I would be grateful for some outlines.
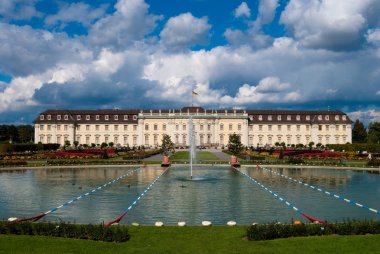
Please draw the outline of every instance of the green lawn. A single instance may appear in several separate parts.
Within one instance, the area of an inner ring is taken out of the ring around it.
[[[380,235],[344,236],[302,237],[298,238],[280,239],[268,241],[248,241],[243,238],[245,234],[245,227],[212,226],[214,227],[165,227],[161,228],[149,227],[130,227],[131,240],[124,243],[109,243],[80,240],[57,238],[30,236],[0,235],[0,253],[100,253],[104,254],[109,253],[179,253],[183,254],[190,253],[293,253],[343,253],[347,254],[352,253],[379,253],[379,249]]]
[[[197,151],[196,154],[196,159],[199,160],[218,160],[218,156],[217,158],[213,153],[206,151]],[[171,155],[171,160],[175,160],[184,159],[184,160],[189,159],[190,156],[188,151],[177,151],[172,157]]]

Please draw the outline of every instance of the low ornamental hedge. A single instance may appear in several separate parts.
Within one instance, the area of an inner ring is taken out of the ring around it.
[[[380,159],[373,159],[367,162],[367,166],[380,166]]]
[[[0,167],[11,166],[23,166],[27,165],[27,162],[25,161],[0,161]]]
[[[130,237],[127,226],[123,226],[117,225],[118,226],[105,227],[101,224],[97,225],[87,224],[83,224],[55,223],[36,223],[30,222],[14,223],[12,224],[4,221],[0,221],[0,234],[28,235],[45,236],[53,237],[74,238],[79,239],[99,241],[110,242],[124,242],[129,241]]]
[[[333,235],[331,234],[342,235],[355,235],[376,234],[380,234],[380,221],[346,221],[348,222],[337,223],[329,224],[331,223],[323,224],[301,224],[297,225],[291,224],[279,224],[275,223],[267,224],[259,224],[250,226],[247,230],[247,236],[249,240],[271,240],[279,238],[299,237],[312,236]]]

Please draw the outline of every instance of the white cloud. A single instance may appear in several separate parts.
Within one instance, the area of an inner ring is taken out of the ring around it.
[[[33,17],[41,17],[42,15],[41,13],[36,10],[35,5],[37,1],[38,0],[2,0],[0,6],[0,18],[2,17],[7,20],[28,20],[32,18]]]
[[[380,46],[380,29],[378,28],[376,29],[372,29],[367,32],[366,37],[368,43],[378,46]]]
[[[275,12],[278,6],[278,0],[261,0],[259,4],[259,11],[258,18],[256,19],[260,20],[261,25],[262,24],[265,24],[270,23],[273,19],[275,15]]]
[[[372,109],[368,110],[361,110],[348,113],[349,116],[351,120],[356,121],[356,119],[358,119],[362,122],[363,122],[367,125],[371,122],[380,122],[380,111]]]
[[[376,95],[380,96],[380,90],[376,92]]]
[[[249,17],[251,16],[251,12],[249,7],[248,6],[246,2],[242,2],[234,11],[234,16],[237,18],[245,16],[245,17]]]
[[[118,49],[126,49],[132,42],[144,39],[144,36],[150,32],[155,28],[157,22],[161,17],[149,14],[148,10],[149,6],[142,0],[119,0],[115,6],[116,12],[97,21],[90,29],[88,39],[91,44],[101,47],[110,47]]]
[[[349,50],[358,48],[362,39],[362,34],[370,22],[379,22],[379,17],[374,21],[371,15],[371,10],[375,9],[379,10],[379,0],[352,1],[318,0],[302,1],[304,0],[291,0],[286,7],[281,16],[281,21],[294,36],[304,47],[318,48],[322,48],[334,50]]]
[[[184,13],[174,17],[170,18],[163,29],[160,34],[161,42],[165,45],[167,49],[178,50],[182,49],[196,45],[202,45],[208,42],[209,36],[209,31],[211,27],[208,23],[207,17],[200,18],[196,18],[190,13]]]
[[[45,17],[45,24],[50,26],[58,24],[61,24],[61,26],[65,26],[68,22],[77,22],[82,24],[85,26],[89,26],[93,21],[103,17],[105,13],[106,5],[102,5],[101,7],[97,8],[93,8],[89,5],[82,2],[74,3],[65,5],[61,7],[57,14],[52,15]]]

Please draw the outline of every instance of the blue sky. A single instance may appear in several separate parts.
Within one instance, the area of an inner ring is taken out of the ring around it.
[[[179,108],[191,104],[191,91],[196,90],[199,95],[194,98],[195,104],[208,108],[295,109],[336,109],[348,112],[353,119],[359,118],[366,122],[380,120],[380,0],[353,1],[321,0],[253,0],[249,1],[225,0],[112,0],[81,0],[75,1],[53,0],[1,0],[0,8],[0,123],[14,124],[31,123],[38,113],[44,110],[58,108],[75,109],[122,108]]]

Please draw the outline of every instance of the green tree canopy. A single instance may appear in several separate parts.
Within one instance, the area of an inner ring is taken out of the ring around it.
[[[368,142],[371,143],[376,144],[380,143],[380,122],[374,122],[369,124],[368,138]]]
[[[173,142],[171,140],[170,136],[166,134],[163,135],[161,150],[161,153],[166,156],[167,156],[175,152],[175,146]]]
[[[236,134],[233,134],[229,136],[229,141],[227,145],[228,149],[232,154],[236,156],[237,155],[241,152],[244,148],[243,144],[241,143],[240,136]]]
[[[362,122],[361,123],[359,119],[357,119],[354,124],[352,131],[352,142],[355,143],[363,143],[367,142],[367,133],[365,128]]]

